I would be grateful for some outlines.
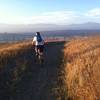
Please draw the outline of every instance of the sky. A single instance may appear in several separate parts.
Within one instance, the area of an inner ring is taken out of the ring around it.
[[[42,23],[47,24],[58,24],[62,25],[75,24],[89,22],[100,22],[100,0],[0,0],[0,23],[5,24],[38,24]]]

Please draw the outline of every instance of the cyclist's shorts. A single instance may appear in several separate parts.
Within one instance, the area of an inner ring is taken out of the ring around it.
[[[44,50],[44,45],[39,45],[35,47],[41,52],[45,51]]]

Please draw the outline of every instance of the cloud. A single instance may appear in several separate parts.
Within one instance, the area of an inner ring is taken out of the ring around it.
[[[87,21],[92,22],[99,22],[100,24],[100,8],[94,8],[88,11],[84,14],[84,19],[85,17]]]
[[[57,24],[68,24],[75,23],[77,18],[79,17],[77,16],[76,12],[72,11],[56,11],[54,12],[48,12],[42,13],[38,15],[24,17],[20,16],[9,16],[5,17],[5,16],[0,17],[0,22],[9,23],[14,24],[12,23],[18,24],[22,24],[20,23],[24,24],[26,23],[27,24],[35,24],[42,23]]]
[[[100,18],[100,8],[95,8],[91,10],[86,13],[85,15],[88,17]]]
[[[89,10],[84,13],[76,11],[64,10],[66,11],[59,11],[47,12],[41,13],[37,15],[29,16],[14,16],[13,14],[13,16],[9,14],[10,15],[5,15],[1,13],[0,14],[0,23],[16,24],[38,24],[42,23],[47,24],[75,24],[89,22],[100,22],[100,8],[96,8]]]
[[[89,22],[100,22],[100,8],[94,8],[92,9],[87,11],[83,13],[84,12],[72,11],[68,10],[64,11],[62,11],[48,12],[44,13],[39,16],[38,14],[38,16],[34,16],[30,18],[30,22],[39,23],[46,23],[61,24],[75,24]]]
[[[54,12],[47,12],[37,16],[31,16],[33,17],[29,18],[30,22],[37,23],[46,23],[59,24],[69,24],[75,22],[75,18],[76,20],[78,16],[74,13],[76,12],[70,11],[58,11]]]

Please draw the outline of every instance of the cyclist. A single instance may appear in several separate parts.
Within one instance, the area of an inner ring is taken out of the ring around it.
[[[40,32],[36,32],[36,34],[33,39],[32,41],[32,45],[34,45],[36,55],[37,57],[40,53],[43,57],[44,47],[44,41],[40,34]]]

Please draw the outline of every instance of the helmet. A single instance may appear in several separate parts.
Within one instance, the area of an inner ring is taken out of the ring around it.
[[[36,32],[36,36],[41,34],[40,33],[40,32]]]

